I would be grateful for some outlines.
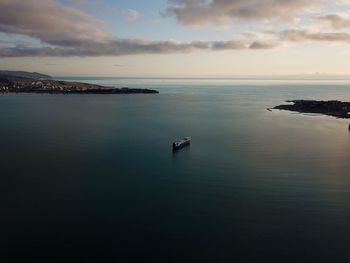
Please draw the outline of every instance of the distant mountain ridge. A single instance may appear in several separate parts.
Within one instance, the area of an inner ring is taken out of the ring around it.
[[[21,77],[37,79],[52,79],[52,77],[48,75],[43,74],[35,72],[17,71],[9,71],[5,70],[1,71],[0,69],[0,76],[4,76]]]

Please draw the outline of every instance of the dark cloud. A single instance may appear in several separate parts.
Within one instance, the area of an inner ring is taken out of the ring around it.
[[[308,8],[318,6],[326,2],[326,0],[258,0],[193,0],[168,0],[168,7],[164,15],[173,15],[181,24],[192,26],[201,26],[212,23],[217,24],[225,23],[231,21],[254,21],[274,19],[287,20],[293,19],[296,14]]]
[[[328,24],[331,27],[335,29],[341,29],[350,28],[350,16],[349,14],[339,13],[333,13],[331,14],[323,15],[314,17],[314,21],[315,20],[319,22],[324,22]]]
[[[99,44],[94,43],[87,44],[85,48],[78,48],[72,47],[68,48],[58,47],[31,47],[19,45],[11,47],[7,47],[0,49],[0,57],[17,57],[48,56],[63,56],[61,57],[78,56],[84,57],[87,56],[116,56],[142,54],[161,54],[182,53],[186,53],[198,51],[212,51],[229,50],[260,49],[264,48],[269,49],[274,47],[278,44],[268,42],[234,41],[199,41],[184,43],[173,41],[154,41],[140,40],[121,39],[117,40],[114,40],[107,43]]]
[[[274,48],[278,46],[278,43],[276,42],[260,41],[256,41],[252,43],[251,43],[249,47],[251,49],[270,49]]]
[[[350,41],[350,33],[344,32],[315,32],[305,29],[293,29],[289,30],[285,30],[278,33],[281,39],[282,40],[292,42],[303,42],[307,41],[328,42],[342,42],[349,43]]]

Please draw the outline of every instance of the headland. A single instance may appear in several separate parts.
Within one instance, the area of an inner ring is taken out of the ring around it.
[[[23,77],[22,73],[20,77],[12,74],[0,74],[0,93],[38,93],[61,94],[153,94],[160,93],[156,90],[150,89],[144,89],[123,87],[121,88],[109,87],[93,84],[67,81],[55,80],[45,75],[37,75],[40,77]],[[45,78],[41,78],[41,76],[45,76]]]
[[[302,113],[306,113],[321,114],[335,117],[338,118],[350,119],[350,102],[344,102],[335,100],[327,101],[305,100],[289,100],[285,102],[291,103],[293,104],[286,104],[277,106],[272,109],[292,111]]]

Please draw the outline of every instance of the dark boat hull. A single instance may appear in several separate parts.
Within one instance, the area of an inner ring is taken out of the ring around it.
[[[172,146],[174,151],[179,150],[185,147],[190,145],[191,140],[189,139],[185,139],[183,140],[178,142],[174,142]]]

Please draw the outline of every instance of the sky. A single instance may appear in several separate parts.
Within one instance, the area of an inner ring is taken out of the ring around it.
[[[0,0],[0,70],[20,70],[41,72],[55,76],[90,75],[98,76],[221,77],[290,76],[350,76],[350,0],[329,1],[325,0],[24,0]]]

